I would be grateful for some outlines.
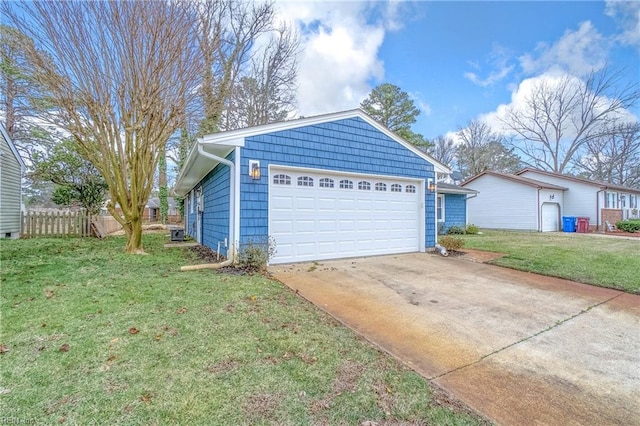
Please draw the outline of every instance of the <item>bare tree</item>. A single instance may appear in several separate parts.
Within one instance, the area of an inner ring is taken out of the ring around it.
[[[297,57],[299,46],[298,34],[288,26],[283,25],[273,31],[266,46],[255,53],[251,60],[251,66],[246,76],[241,77],[234,87],[224,112],[222,127],[226,130],[271,123],[284,120],[290,112],[294,110],[296,101]]]
[[[575,169],[588,178],[613,184],[631,187],[640,187],[640,123],[622,123],[614,126],[604,135],[586,142],[583,155],[574,164]]]
[[[513,145],[526,164],[542,169],[560,173],[565,172],[585,144],[606,134],[608,128],[630,107],[636,104],[640,96],[639,84],[617,87],[621,78],[620,73],[604,70],[590,73],[584,81],[572,76],[564,76],[557,80],[546,79],[538,81],[524,101],[524,105],[513,106],[501,120],[507,131],[516,134]]]
[[[80,154],[88,160],[100,171],[108,185],[110,198],[107,209],[124,227],[127,237],[126,252],[142,253],[142,213],[152,188],[159,154],[172,133],[181,126],[184,107],[196,94],[202,70],[202,59],[196,36],[197,22],[192,12],[180,1],[162,1],[100,2],[39,2],[3,3],[2,10],[17,29],[31,38],[37,48],[47,53],[47,59],[35,48],[29,51],[37,73],[37,80],[45,89],[52,103],[57,124],[70,133],[77,143]],[[116,209],[116,204],[121,208],[122,215]]]
[[[456,148],[455,141],[451,138],[444,136],[440,135],[435,138],[431,141],[432,146],[428,149],[429,154],[442,163],[452,168],[454,165],[456,154]]]
[[[200,91],[202,99],[204,117],[201,121],[198,134],[216,133],[219,129],[220,121],[225,104],[242,69],[249,61],[252,47],[259,36],[270,30],[274,17],[274,8],[272,3],[239,2],[235,0],[205,0],[195,3],[196,13],[199,19],[199,43],[204,59],[204,66]]]
[[[504,136],[491,130],[490,126],[483,122],[476,120],[471,120],[467,126],[458,131],[458,137],[462,140],[456,149],[456,160],[460,171],[465,179],[487,170],[509,173],[515,172],[520,166],[521,162],[517,155],[514,154],[513,149],[508,149],[504,144]]]

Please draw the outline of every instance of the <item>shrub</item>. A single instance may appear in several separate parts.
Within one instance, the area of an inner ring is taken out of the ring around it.
[[[616,223],[616,227],[620,230],[627,232],[633,233],[634,232],[640,232],[640,220],[635,219],[637,220],[629,220],[621,221]]]
[[[448,234],[459,234],[457,235],[465,234],[465,228],[460,226],[452,226],[448,228],[447,233]]]
[[[275,242],[271,236],[264,242],[257,242],[249,241],[239,252],[239,266],[249,271],[257,272],[262,271],[266,268],[268,261],[272,258],[276,251],[276,247]]]
[[[479,227],[473,224],[469,224],[466,228],[466,234],[470,234],[475,235],[479,233]]]
[[[464,241],[460,238],[448,236],[445,236],[438,239],[438,243],[449,251],[454,251],[458,250],[463,247]]]

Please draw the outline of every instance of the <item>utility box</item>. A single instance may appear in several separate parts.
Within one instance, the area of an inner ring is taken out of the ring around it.
[[[589,231],[589,220],[591,220],[587,217],[578,217],[577,220],[577,232],[580,233],[588,233]]]
[[[171,241],[184,241],[184,229],[178,228],[176,229],[171,229],[171,232],[170,237]]]
[[[562,217],[563,221],[563,229],[562,227],[563,232],[575,232],[576,230],[576,219],[578,218],[571,216],[564,216]]]

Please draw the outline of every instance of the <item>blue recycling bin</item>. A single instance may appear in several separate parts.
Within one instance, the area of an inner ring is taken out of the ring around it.
[[[576,232],[576,227],[577,217],[568,216],[564,216],[562,217],[563,221],[563,232]]]

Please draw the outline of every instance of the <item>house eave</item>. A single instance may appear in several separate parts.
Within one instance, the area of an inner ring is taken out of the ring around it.
[[[334,121],[351,118],[360,118],[387,136],[429,163],[432,164],[436,173],[449,174],[453,171],[446,166],[400,137],[377,122],[360,109],[344,111],[262,125],[248,128],[233,130],[207,135],[198,140],[206,151],[218,156],[225,157],[236,147],[244,147],[246,138],[261,135]],[[219,163],[198,154],[196,145],[191,150],[183,167],[180,172],[174,191],[176,195],[182,196],[187,193]]]

